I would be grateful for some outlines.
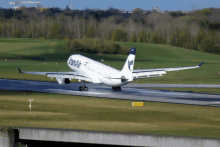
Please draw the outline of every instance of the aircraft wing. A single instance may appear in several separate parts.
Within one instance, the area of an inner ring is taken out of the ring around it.
[[[179,67],[165,68],[149,69],[143,69],[133,70],[133,71],[132,75],[134,79],[144,78],[151,77],[155,77],[164,76],[161,74],[166,74],[167,71],[177,71],[181,70],[190,69],[199,68],[203,63],[203,62],[198,65],[196,66],[183,67]]]
[[[79,72],[72,71],[64,72],[36,72],[32,71],[34,72],[26,71],[21,71],[18,67],[19,73],[34,74],[43,75],[47,75],[47,77],[49,77],[54,78],[52,77],[59,78],[57,77],[61,78],[76,79],[83,80],[87,81],[92,82],[92,79],[79,73]]]

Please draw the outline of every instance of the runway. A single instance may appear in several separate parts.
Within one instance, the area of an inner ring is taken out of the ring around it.
[[[220,88],[220,85],[201,85],[179,84],[133,84],[131,83],[125,86],[122,86],[121,92],[114,92],[111,87],[106,86],[102,84],[85,83],[88,88],[89,86],[89,91],[80,91],[78,90],[81,83],[73,83],[62,85],[52,82],[44,82],[32,81],[20,80],[0,79],[0,90],[13,90],[32,91],[49,93],[53,93],[73,95],[88,96],[106,98],[120,99],[124,99],[138,101],[152,101],[156,102],[179,103],[186,104],[201,105],[220,106],[220,95],[204,94],[193,93],[185,92],[175,92],[160,90],[154,90],[146,89],[146,87],[167,87],[171,86],[178,87],[187,87],[187,86],[191,87],[198,88],[198,86],[203,88],[207,87]]]

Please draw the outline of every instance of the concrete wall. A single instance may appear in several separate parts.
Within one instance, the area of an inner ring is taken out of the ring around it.
[[[10,140],[9,136],[8,129],[4,128],[1,128],[0,131],[0,147],[13,147],[10,142]]]
[[[18,131],[8,127],[1,127],[0,130],[0,147],[27,147],[26,144],[23,143],[18,141],[18,136],[17,137],[17,140],[16,138],[16,134],[17,136],[18,134],[15,132]]]
[[[141,134],[127,133],[117,133],[109,132],[89,131],[79,130],[57,129],[35,128],[17,128],[19,131],[19,138],[21,139],[34,140],[51,141],[70,142],[93,143],[98,144],[121,145],[136,146],[144,146],[167,147],[220,147],[220,139],[201,138],[195,137],[184,137],[176,136],[154,135]]]

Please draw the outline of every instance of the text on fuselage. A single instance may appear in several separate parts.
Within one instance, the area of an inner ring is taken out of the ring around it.
[[[69,64],[75,67],[79,68],[81,64],[81,61],[77,60],[78,61],[71,59],[69,60]]]

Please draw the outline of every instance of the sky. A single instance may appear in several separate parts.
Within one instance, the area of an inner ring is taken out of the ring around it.
[[[144,10],[151,10],[151,7],[157,7],[162,11],[167,11],[165,10],[172,11],[188,11],[192,10],[194,3],[194,9],[200,9],[212,7],[216,8],[220,8],[220,1],[218,0],[32,0],[35,1],[40,1],[44,8],[45,7],[57,7],[64,8],[68,5],[74,4],[73,9],[83,10],[86,8],[90,8],[90,9],[94,8],[98,8],[104,10],[108,9],[109,6],[111,6],[118,9],[128,11],[132,10],[136,8],[140,8]],[[8,3],[10,2],[20,1],[18,0],[0,0],[0,7],[7,8],[11,8],[15,6]],[[19,7],[23,5],[27,7],[35,7],[38,5],[36,4],[18,4],[17,6]],[[30,0],[20,0],[23,1],[32,1]]]

